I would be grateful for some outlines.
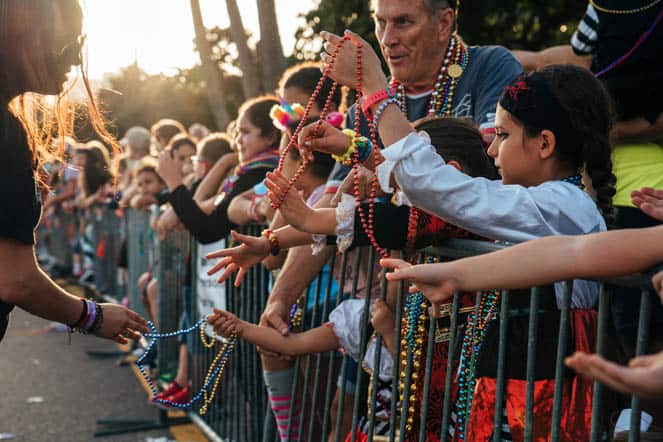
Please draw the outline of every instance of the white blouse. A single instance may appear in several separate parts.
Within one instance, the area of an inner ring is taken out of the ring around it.
[[[414,206],[433,214],[455,225],[487,238],[514,243],[552,235],[574,235],[605,231],[606,225],[596,204],[586,192],[572,184],[561,181],[549,181],[537,186],[506,185],[499,181],[471,177],[446,164],[431,144],[428,134],[421,132],[410,134],[382,151],[385,161],[377,167],[377,176],[384,192],[394,192],[389,183],[392,173],[399,186]],[[574,281],[572,308],[591,308],[596,302],[598,291],[598,283],[583,281]],[[554,284],[559,304],[562,293],[562,284]]]

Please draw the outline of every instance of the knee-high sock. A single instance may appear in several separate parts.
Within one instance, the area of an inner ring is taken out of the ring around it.
[[[298,402],[294,404],[291,395],[294,375],[296,370],[292,367],[288,369],[277,371],[264,371],[263,374],[265,383],[267,390],[271,408],[275,418],[281,441],[287,441],[288,423],[291,406],[293,407],[292,414],[292,421],[290,429],[290,441],[296,442],[301,418],[301,412]]]

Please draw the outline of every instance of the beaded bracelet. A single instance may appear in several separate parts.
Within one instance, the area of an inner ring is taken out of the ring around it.
[[[332,154],[332,158],[339,163],[344,164],[352,159],[352,155],[354,154],[357,134],[354,130],[350,129],[344,129],[342,132],[350,138],[350,141],[347,150],[341,155]]]
[[[272,256],[275,256],[279,255],[281,249],[280,248],[279,242],[277,237],[271,229],[264,229],[261,235],[267,238],[270,244],[271,249],[270,252]]]
[[[378,127],[378,123],[381,116],[384,111],[390,104],[394,104],[398,106],[400,105],[399,101],[394,98],[390,98],[380,103],[380,104],[374,114],[373,119],[373,125],[376,129]]]

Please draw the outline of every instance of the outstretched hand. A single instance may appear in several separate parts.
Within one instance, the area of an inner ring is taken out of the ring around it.
[[[638,191],[633,191],[631,194],[632,203],[646,214],[658,220],[663,221],[663,189],[643,188]]]
[[[651,355],[640,356],[630,360],[629,366],[622,366],[609,361],[596,354],[589,354],[582,352],[576,352],[565,360],[566,365],[587,378],[598,381],[617,391],[645,398],[655,398],[663,396],[663,352]]]
[[[207,319],[208,324],[211,324],[216,334],[228,338],[234,334],[241,337],[242,325],[242,321],[235,315],[227,311],[214,308],[212,313]]]
[[[307,205],[299,192],[290,188],[288,180],[279,172],[272,172],[267,174],[265,182],[265,186],[269,189],[268,195],[273,204],[280,202],[279,210],[286,222],[296,229],[300,230],[304,230],[306,222],[309,219],[313,209]]]
[[[380,263],[384,268],[393,271],[386,274],[386,278],[390,281],[407,281],[411,282],[410,293],[415,293],[419,291],[433,303],[440,303],[452,297],[458,290],[458,282],[444,270],[446,265],[440,264],[423,264],[414,266],[403,260],[387,258],[381,260]]]
[[[149,333],[150,329],[148,328],[146,320],[133,311],[123,306],[109,303],[99,304],[103,310],[103,320],[100,328],[96,334],[100,337],[110,339],[118,343],[125,344],[130,340],[138,341],[141,337],[140,333]]]
[[[270,244],[268,239],[264,237],[256,237],[240,234],[235,231],[231,231],[231,235],[233,239],[241,244],[235,247],[225,249],[211,253],[206,256],[207,259],[213,259],[222,258],[206,273],[210,276],[223,270],[223,272],[217,281],[220,283],[225,281],[236,271],[238,271],[234,284],[236,286],[240,285],[246,273],[250,268],[259,263],[270,254]]]

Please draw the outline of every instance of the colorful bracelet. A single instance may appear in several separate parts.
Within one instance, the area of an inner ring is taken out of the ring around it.
[[[93,322],[89,331],[90,332],[96,335],[101,328],[103,324],[103,309],[100,304],[95,304],[95,308],[96,316],[95,321]]]
[[[372,142],[364,137],[360,137],[358,141],[358,157],[360,164],[366,161],[370,155],[373,147]]]
[[[382,102],[377,109],[373,117],[373,126],[378,129],[378,123],[380,118],[382,114],[389,105],[392,104],[399,106],[399,101],[394,98],[389,98],[389,99]]]
[[[92,301],[87,301],[87,305],[88,305],[87,309],[89,313],[88,317],[85,322],[85,324],[81,328],[87,332],[91,330],[97,319],[97,313],[96,304]]]
[[[82,323],[84,323],[86,318],[88,314],[88,305],[85,299],[84,298],[80,298],[83,304],[83,309],[79,318],[75,323],[69,325],[69,328],[72,329],[78,328],[80,327]]]
[[[367,97],[363,97],[361,101],[361,109],[364,114],[370,118],[371,118],[371,113],[370,108],[374,105],[381,101],[388,99],[395,99],[395,92],[387,85],[384,89],[377,92]]]
[[[261,235],[267,238],[270,244],[271,250],[270,248],[270,253],[273,257],[279,255],[281,249],[279,243],[278,239],[274,232],[270,229],[264,229]]]
[[[332,154],[332,158],[337,162],[342,164],[346,164],[352,160],[352,155],[354,154],[357,134],[354,130],[350,129],[344,129],[342,132],[349,137],[350,137],[350,141],[347,150],[341,155]]]

